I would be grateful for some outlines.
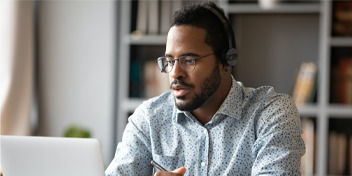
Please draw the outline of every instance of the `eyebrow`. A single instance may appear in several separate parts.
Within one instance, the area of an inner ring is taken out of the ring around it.
[[[180,58],[182,56],[194,56],[199,57],[201,56],[195,53],[185,53],[181,55],[180,54]],[[169,57],[173,58],[174,57],[170,54],[165,54],[165,57]]]

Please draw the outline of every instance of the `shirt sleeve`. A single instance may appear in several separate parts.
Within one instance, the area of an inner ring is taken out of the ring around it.
[[[114,158],[106,170],[105,173],[106,176],[119,176],[142,175],[152,175],[151,156],[151,148],[150,139],[148,134],[149,124],[143,109],[143,107],[138,107],[135,112],[130,118],[123,135],[122,141],[118,144]]]
[[[288,95],[278,94],[278,95],[269,99],[262,103],[262,105],[257,112],[257,119],[256,132],[257,138],[252,149],[252,154],[254,161],[252,168],[252,176],[267,175],[279,176],[288,175],[301,175],[299,170],[300,166],[300,159],[305,151],[305,146],[302,138],[301,137],[302,132],[299,113],[293,101]]]

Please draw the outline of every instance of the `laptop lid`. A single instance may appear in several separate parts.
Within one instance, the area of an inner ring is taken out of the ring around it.
[[[18,136],[1,136],[1,141],[0,145],[1,151],[1,164],[4,176],[63,176],[104,176],[104,166],[100,143],[97,139],[85,138],[70,138],[48,137]]]

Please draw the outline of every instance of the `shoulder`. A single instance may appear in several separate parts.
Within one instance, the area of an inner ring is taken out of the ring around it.
[[[293,100],[289,95],[282,93],[277,93],[272,86],[263,86],[256,88],[242,88],[244,89],[243,93],[245,98],[244,109],[247,109],[248,113],[254,115],[255,118],[257,122],[263,121],[267,122],[272,121],[272,122],[276,121],[289,120],[295,119],[294,121],[299,120],[299,114],[296,106]]]
[[[155,111],[155,109],[163,108],[165,109],[169,108],[173,108],[174,104],[174,98],[171,92],[170,91],[162,94],[160,96],[154,97],[143,102],[138,108],[142,108],[146,110],[147,111]]]
[[[279,130],[287,130],[291,129],[300,130],[300,118],[298,110],[293,100],[289,95],[275,92],[274,88],[268,86],[264,86],[252,90],[248,90],[248,92],[253,101],[256,106],[254,111],[254,115],[257,127],[260,133],[266,133],[274,129]]]
[[[143,103],[136,108],[132,115],[128,118],[128,122],[132,125],[134,126],[141,131],[143,131],[147,134],[149,130],[151,125],[159,125],[156,123],[160,123],[164,121],[163,119],[165,119],[170,116],[173,111],[174,103],[173,96],[170,91],[165,93],[159,96],[143,101]],[[159,118],[164,118],[162,119]]]
[[[174,107],[174,100],[173,96],[171,92],[165,92],[159,96],[151,98],[145,101],[140,105],[138,106],[131,117],[132,118],[138,117],[139,118],[143,118],[147,120],[148,121],[150,121],[150,118],[155,117],[164,117],[161,115],[165,115],[165,114],[173,111]]]
[[[254,88],[244,87],[243,90],[244,97],[247,101],[251,101],[253,103],[258,103],[262,105],[267,105],[275,102],[278,103],[283,104],[287,104],[294,105],[291,96],[288,95],[283,93],[277,93],[273,87],[269,86],[260,86],[262,87]]]

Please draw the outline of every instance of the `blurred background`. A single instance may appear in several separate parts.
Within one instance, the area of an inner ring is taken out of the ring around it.
[[[22,0],[5,0],[1,2],[0,93],[1,119],[1,135],[21,135],[73,137],[93,137],[101,141],[106,166],[113,158],[116,146],[120,140],[129,115],[146,99],[169,90],[168,77],[160,73],[156,65],[156,57],[164,55],[166,38],[171,16],[174,11],[192,2],[188,0],[61,0]],[[307,151],[302,160],[302,175],[352,175],[352,11],[352,1],[264,0],[220,0],[216,1],[224,10],[234,28],[239,56],[239,61],[233,70],[234,78],[249,87],[273,86],[277,92],[292,95],[299,109],[301,115]]]
[[[56,1],[6,0],[1,2],[2,10],[1,19],[2,23],[1,40],[1,134],[22,135],[56,136],[63,137],[70,128],[78,128],[84,131],[89,131],[91,137],[98,138],[101,142],[106,164],[112,159],[115,146],[114,137],[114,114],[116,110],[116,92],[115,81],[116,69],[115,65],[117,60],[116,54],[118,29],[116,23],[118,16],[116,1],[105,0],[101,1],[90,0],[86,1]]]

